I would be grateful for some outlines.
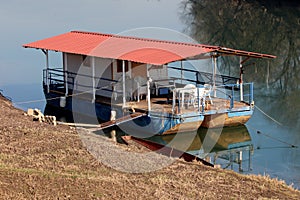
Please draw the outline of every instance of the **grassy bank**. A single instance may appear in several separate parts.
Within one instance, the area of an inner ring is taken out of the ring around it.
[[[249,175],[241,175],[231,171],[211,168],[195,163],[188,163],[178,160],[169,166],[157,171],[146,173],[127,173],[118,171],[106,166],[94,158],[85,148],[77,132],[69,127],[60,125],[55,127],[47,124],[32,121],[31,117],[23,115],[23,111],[14,108],[10,102],[1,97],[0,99],[0,199],[7,199],[122,199],[257,199],[261,198],[282,199],[300,199],[300,192],[288,186],[284,182],[261,176]],[[141,147],[133,143],[128,146],[112,144],[127,151],[139,151]],[[110,144],[110,140],[102,139],[106,143]],[[142,163],[143,159],[138,161]]]

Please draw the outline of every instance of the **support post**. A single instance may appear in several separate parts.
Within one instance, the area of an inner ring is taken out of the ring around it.
[[[67,54],[63,52],[63,66],[64,76],[65,92],[65,97],[69,96],[68,95],[68,69],[67,65],[68,67],[67,62]]]
[[[150,64],[147,64],[147,98],[148,108],[148,112],[150,113],[151,109],[151,104],[150,89],[150,85],[151,79],[149,74]],[[147,114],[149,115],[151,114],[149,114]]]
[[[242,56],[240,56],[240,81],[239,79],[240,87],[240,101],[243,101],[243,69],[242,60]]]
[[[241,151],[239,151],[239,172],[243,172],[242,164],[243,158],[243,152]]]
[[[137,82],[137,102],[140,102],[140,85],[138,81]]]
[[[175,114],[176,98],[176,93],[177,93],[176,89],[173,89],[173,93],[172,104],[172,114]]]
[[[95,78],[95,57],[89,57],[91,58],[92,70],[92,103],[94,103],[96,99],[96,93]]]
[[[125,87],[126,89],[125,82],[126,81],[125,77],[126,79],[125,74],[126,76],[125,72],[126,74],[125,69],[125,60],[123,60],[122,63],[122,79],[123,93],[123,103],[122,107],[124,108],[126,105],[126,94]]]
[[[216,78],[217,64],[217,57],[215,54],[213,57],[213,65],[214,63],[213,68],[213,85],[214,97],[216,97]]]
[[[199,92],[200,88],[196,87],[197,91],[197,98],[198,108],[198,112],[200,112],[200,90]]]
[[[110,133],[111,135],[111,139],[115,142],[117,142],[116,134],[116,130],[114,129],[112,129]],[[115,110],[111,110],[111,112],[110,121],[114,121],[115,123],[116,117],[116,111]]]
[[[51,92],[50,91],[49,75],[49,55],[48,50],[45,51],[46,57],[46,79],[47,89],[47,93]]]

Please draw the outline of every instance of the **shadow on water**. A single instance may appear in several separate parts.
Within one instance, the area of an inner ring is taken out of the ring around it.
[[[250,172],[252,169],[252,164],[253,146],[250,134],[246,126],[242,125],[235,127],[226,127],[222,129],[220,134],[220,129],[215,129],[199,128],[196,135],[193,133],[183,133],[160,136],[153,136],[145,139],[180,150],[186,149],[186,144],[190,144],[185,152],[187,152],[214,164],[226,169],[228,168],[240,172]],[[44,115],[52,115],[56,116],[58,121],[74,123],[72,112],[59,108],[51,106],[47,104],[44,111]],[[121,136],[127,135],[117,127],[105,129],[94,133],[99,134],[103,134],[110,138],[114,137],[119,143],[123,143]],[[82,114],[80,123],[88,123],[90,118]],[[112,130],[114,130],[114,135],[112,135]],[[191,137],[194,138],[191,143]],[[214,144],[212,145],[206,145],[208,144]]]
[[[195,155],[208,161],[216,165],[219,165],[223,168],[229,168],[241,172],[251,171],[251,157],[253,153],[253,147],[251,137],[246,126],[241,125],[236,127],[227,127],[223,128],[221,134],[219,133],[219,129],[215,129],[199,128],[195,137],[193,141],[187,150],[188,153]],[[172,147],[176,149],[182,149],[182,145],[185,144],[185,138],[189,138],[188,135],[190,133],[178,133],[182,136],[178,142],[172,142],[172,146],[170,143],[177,135],[153,136],[149,140]],[[208,140],[212,141],[214,145],[212,147],[209,145],[205,145]]]

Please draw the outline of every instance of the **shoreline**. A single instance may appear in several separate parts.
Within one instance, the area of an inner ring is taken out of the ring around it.
[[[293,188],[282,181],[259,175],[243,175],[232,171],[208,167],[197,163],[190,163],[176,159],[171,164],[157,170],[144,173],[126,173],[100,162],[88,150],[91,145],[85,145],[79,133],[73,128],[63,125],[54,126],[33,121],[31,117],[24,115],[24,111],[13,107],[12,103],[3,97],[0,92],[0,142],[1,146],[0,153],[0,192],[3,198],[25,199],[40,198],[87,199],[212,199],[257,199],[261,198],[282,199],[300,199],[300,191]],[[142,154],[149,151],[131,141],[128,146],[114,143],[108,139],[101,138],[99,141],[110,147],[114,146],[117,151],[133,152]],[[135,161],[126,159],[129,163],[143,164],[143,160],[137,157]],[[157,159],[168,158],[157,154]],[[120,160],[115,152],[115,159]]]

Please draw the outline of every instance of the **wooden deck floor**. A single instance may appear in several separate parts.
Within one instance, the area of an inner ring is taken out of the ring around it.
[[[167,101],[166,98],[151,98],[151,110],[154,111],[169,113],[171,114],[172,112],[172,100]],[[212,105],[208,99],[205,104],[205,111],[216,110],[229,109],[230,107],[230,100],[223,99],[219,98],[212,98]],[[199,109],[197,103],[193,104],[194,105],[185,103],[178,111],[178,106],[175,107],[175,113],[179,114],[179,112],[182,113],[191,113],[195,112],[202,111],[202,106],[201,104]],[[141,111],[147,111],[148,109],[148,104],[146,100],[142,100],[139,102],[133,101],[125,103],[127,104],[125,105],[129,108]],[[236,109],[244,107],[249,106],[249,104],[241,102],[235,101],[234,102],[234,108]],[[122,104],[115,104],[118,106],[122,106]]]
[[[172,112],[172,100],[171,98],[168,102],[166,98],[151,98],[151,110],[154,112],[162,112],[171,114]],[[210,100],[206,100],[205,104],[205,108],[204,111],[209,112],[209,111],[218,110],[230,109],[230,100],[219,98],[212,98],[212,103],[211,105]],[[190,104],[184,103],[184,105],[181,105],[179,110],[178,108],[178,104],[176,104],[174,111],[174,112],[178,114],[182,113],[186,113],[185,114],[198,112],[199,110],[202,111],[202,106],[201,104],[199,109],[198,106],[198,102],[193,103],[195,104]],[[136,101],[130,101],[126,102],[126,107],[144,113],[148,111],[148,104],[146,100],[147,99],[143,99],[138,102]],[[109,105],[113,105],[122,108],[122,104],[119,100],[118,102],[110,98],[97,96],[96,101],[98,103],[103,103]],[[235,101],[234,102],[234,109],[237,109],[249,106],[249,104],[241,102]],[[91,100],[91,94],[82,94],[77,97],[84,99],[89,100],[87,99]]]

